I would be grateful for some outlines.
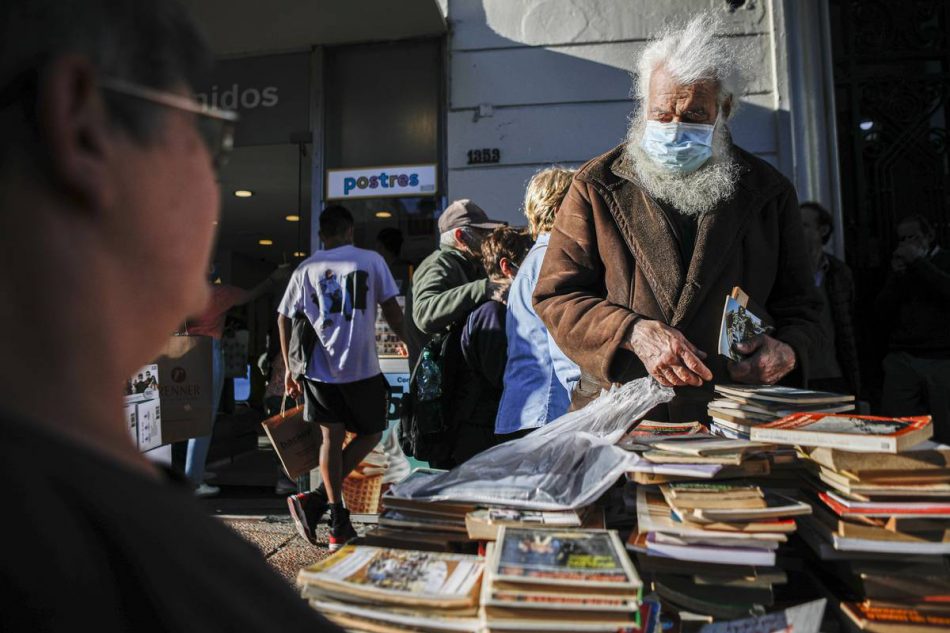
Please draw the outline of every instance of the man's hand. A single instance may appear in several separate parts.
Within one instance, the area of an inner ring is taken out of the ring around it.
[[[730,361],[728,368],[733,380],[748,384],[774,384],[794,369],[797,361],[794,350],[787,344],[765,334],[761,334],[735,346],[741,354],[749,356],[738,363]]]
[[[497,278],[490,278],[487,286],[492,300],[507,304],[507,299],[512,281],[511,279],[503,277],[499,277]]]
[[[680,386],[699,386],[713,378],[712,372],[701,362],[707,355],[689,342],[681,332],[659,321],[642,319],[634,325],[630,339],[630,347],[643,363],[650,375],[656,379],[661,385],[669,387]]]
[[[285,394],[294,400],[298,399],[302,391],[300,383],[294,379],[289,369],[285,371]]]

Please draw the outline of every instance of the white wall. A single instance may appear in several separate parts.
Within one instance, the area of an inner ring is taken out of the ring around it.
[[[736,143],[785,170],[789,169],[781,149],[778,109],[782,87],[774,71],[776,60],[769,0],[747,0],[744,7],[730,14],[724,0],[452,0],[445,0],[449,29],[447,145],[448,149],[448,200],[468,197],[478,202],[491,215],[518,224],[525,224],[520,208],[526,181],[536,170],[555,162],[576,167],[621,142],[632,106],[631,77],[637,54],[651,37],[668,24],[687,19],[701,8],[721,10],[725,19],[723,34],[735,47],[749,50],[752,68],[739,113],[731,124]],[[467,151],[482,148],[500,148],[501,162],[496,165],[467,165]],[[490,105],[490,116],[479,116],[479,104]]]

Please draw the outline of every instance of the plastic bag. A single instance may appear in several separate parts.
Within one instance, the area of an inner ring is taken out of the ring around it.
[[[417,472],[390,490],[390,496],[420,500],[478,503],[524,509],[545,510],[577,509],[595,501],[631,467],[641,460],[638,455],[615,446],[628,428],[656,406],[672,399],[674,390],[660,386],[651,378],[644,378],[611,389],[582,409],[570,413],[522,438],[486,450],[451,471],[436,474]]]

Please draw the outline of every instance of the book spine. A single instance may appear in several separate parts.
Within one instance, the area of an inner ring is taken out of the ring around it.
[[[852,451],[879,452],[897,452],[896,438],[890,437],[850,434],[846,435],[820,432],[812,432],[799,430],[777,429],[758,427],[752,427],[750,437],[751,441],[766,441],[784,444],[837,448]]]

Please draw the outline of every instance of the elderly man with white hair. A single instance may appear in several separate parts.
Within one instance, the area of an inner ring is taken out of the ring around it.
[[[693,19],[685,28],[668,32],[644,48],[638,67],[639,105],[624,143],[580,168],[559,212],[534,296],[534,306],[560,348],[582,368],[581,380],[572,397],[572,407],[583,406],[604,387],[649,375],[677,392],[673,400],[650,416],[674,421],[705,420],[713,383],[775,383],[781,380],[805,384],[810,350],[819,343],[819,298],[814,290],[794,186],[770,165],[733,144],[727,123],[734,112],[740,84],[738,56],[715,33],[716,20],[706,13]],[[737,364],[717,354],[719,329],[725,297],[736,285],[749,294],[759,314],[774,329],[739,348],[745,358]]]

